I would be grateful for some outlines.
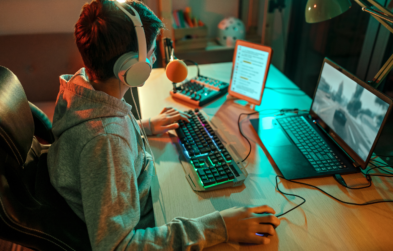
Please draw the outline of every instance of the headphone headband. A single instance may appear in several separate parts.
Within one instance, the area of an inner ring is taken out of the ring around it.
[[[138,57],[136,60],[135,55],[137,53],[130,52],[123,54],[116,62],[114,66],[114,73],[116,77],[129,86],[134,87],[142,86],[149,76],[151,71],[152,67],[148,58],[147,57],[147,45],[143,25],[138,12],[130,5],[127,6],[132,10],[133,14],[127,11],[120,3],[115,0],[114,2],[116,6],[126,14],[131,20],[134,25],[138,44]]]
[[[115,1],[114,0],[115,5],[120,9],[130,18],[134,25],[138,42],[138,61],[143,62],[145,62],[147,57],[147,48],[143,26],[143,25],[138,12],[130,5],[128,5],[131,9],[133,11],[134,15],[133,15],[124,8],[119,2]]]

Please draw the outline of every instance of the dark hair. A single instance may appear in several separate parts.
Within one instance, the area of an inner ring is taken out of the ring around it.
[[[114,76],[113,69],[116,60],[123,54],[130,51],[137,52],[138,48],[136,35],[134,25],[129,17],[121,10],[117,7],[113,1],[105,0],[92,0],[91,4],[86,3],[83,7],[79,19],[75,25],[75,33],[76,43],[85,65],[86,71],[90,80],[97,80],[104,81]],[[150,50],[154,39],[164,25],[160,20],[144,3],[133,1],[123,5],[128,12],[133,13],[127,5],[131,5],[139,13],[144,29],[148,51]]]

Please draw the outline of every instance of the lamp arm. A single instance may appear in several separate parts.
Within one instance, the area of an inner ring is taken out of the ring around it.
[[[379,17],[379,18],[389,22],[392,23],[393,23],[393,16],[385,14],[385,13],[375,10],[374,10],[367,8],[362,7],[362,10],[369,13],[370,14],[374,16]]]
[[[393,33],[393,29],[391,25],[390,25],[393,21],[393,16],[391,12],[373,0],[366,0],[367,2],[363,0],[355,0],[355,2],[361,6],[363,11],[365,11],[369,13],[379,22],[386,28],[391,32]],[[374,7],[380,11],[376,11],[370,7]],[[392,19],[392,21],[386,19],[388,18],[388,17]],[[381,16],[386,17],[386,18],[382,19]],[[381,14],[382,11],[385,14]]]
[[[370,14],[379,22],[393,34],[393,28],[390,23],[393,23],[393,16],[391,12],[382,6],[374,0],[354,0],[361,6],[363,11],[367,12]],[[375,76],[372,81],[367,82],[376,89],[393,68],[393,54],[385,63]]]

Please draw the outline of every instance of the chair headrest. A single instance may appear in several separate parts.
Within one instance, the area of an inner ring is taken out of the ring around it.
[[[0,66],[0,138],[5,141],[21,167],[24,163],[28,152],[32,143],[34,132],[34,122],[28,101],[23,88],[17,77],[7,68]]]

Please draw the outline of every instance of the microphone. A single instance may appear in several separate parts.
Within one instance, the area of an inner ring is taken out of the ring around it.
[[[171,59],[171,61],[167,64],[166,71],[166,75],[169,80],[174,83],[178,83],[184,81],[187,77],[188,73],[188,69],[186,65],[183,61],[176,59]]]
[[[166,74],[168,79],[174,84],[184,81],[187,77],[188,73],[188,69],[186,64],[181,60],[177,59],[174,55],[174,51],[173,46],[171,39],[167,38],[164,38],[164,40],[165,60],[167,64],[166,69]]]

